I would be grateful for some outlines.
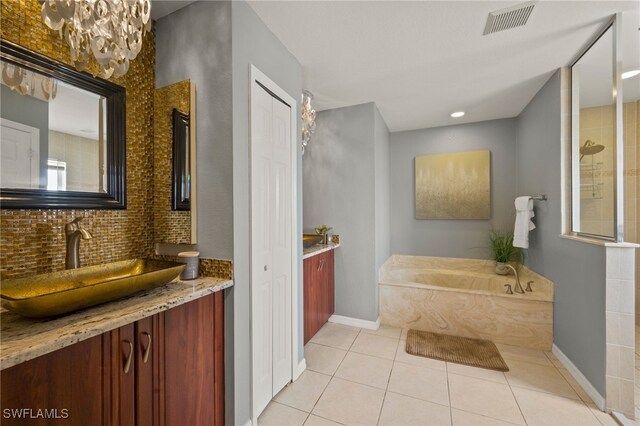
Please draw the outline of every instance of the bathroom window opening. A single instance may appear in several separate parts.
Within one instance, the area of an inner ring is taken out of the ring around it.
[[[66,191],[66,162],[53,159],[48,159],[47,164],[47,189],[57,191]]]
[[[612,19],[604,29],[582,53],[570,68],[571,86],[571,231],[575,235],[612,241],[622,241],[623,221],[618,217],[622,212],[620,205],[623,189],[623,183],[619,175],[623,170],[623,160],[621,148],[622,135],[620,89],[620,70],[617,64],[620,53],[616,46],[616,19]]]

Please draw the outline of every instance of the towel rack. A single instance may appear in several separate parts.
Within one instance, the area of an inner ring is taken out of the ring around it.
[[[543,195],[533,196],[531,198],[532,200],[541,201],[546,201],[547,199],[547,198],[546,194],[541,194]]]

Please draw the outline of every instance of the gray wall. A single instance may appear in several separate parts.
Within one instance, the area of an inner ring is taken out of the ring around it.
[[[198,247],[203,257],[229,258],[234,260],[234,286],[225,296],[225,328],[226,424],[245,424],[251,417],[250,396],[250,332],[249,259],[249,67],[252,63],[298,101],[302,88],[301,66],[245,2],[216,2],[201,1],[192,4],[158,21],[156,27],[157,58],[156,85],[160,87],[189,78],[196,84],[197,97],[198,189]],[[299,183],[298,199],[299,233],[302,234],[302,167],[300,159],[296,176]],[[298,349],[299,361],[304,357],[303,344],[303,329],[300,328]],[[302,281],[302,245],[298,247],[300,290]],[[298,303],[302,307],[302,291]],[[302,323],[302,310],[298,321]]]
[[[605,396],[605,247],[560,238],[562,221],[561,210],[561,93],[560,72],[556,72],[517,118],[517,190],[519,195],[547,194],[548,201],[535,203],[535,221],[537,228],[530,235],[530,247],[526,252],[526,263],[532,269],[555,282],[554,326],[554,342],[559,348],[580,370],[601,395]]]
[[[516,192],[515,174],[516,124],[515,119],[504,119],[437,128],[391,133],[391,254],[438,256],[464,258],[489,258],[491,254],[489,247],[488,233],[492,229],[513,230],[515,211],[513,205]],[[491,220],[415,220],[415,174],[414,161],[416,156],[475,150],[491,150]]]
[[[232,5],[232,32],[233,44],[232,48],[233,78],[233,209],[234,225],[233,229],[234,241],[234,316],[235,364],[235,424],[245,424],[251,416],[250,397],[251,388],[250,377],[250,295],[249,291],[250,267],[249,247],[250,243],[249,227],[250,223],[249,194],[249,84],[250,63],[254,65],[297,101],[297,116],[301,116],[299,103],[302,90],[302,69],[295,57],[290,53],[260,19],[246,2],[234,1]],[[298,160],[299,166],[296,175],[298,182],[298,200],[299,234],[302,234],[302,161],[300,156]],[[299,306],[302,306],[302,239],[297,247],[299,268]],[[303,358],[303,327],[299,327],[299,360]],[[300,146],[300,131],[297,131],[298,139],[295,143]],[[300,309],[299,324],[302,324],[302,310]]]
[[[231,64],[231,6],[230,2],[199,1],[158,20],[156,24],[156,87],[163,87],[189,78],[196,86],[196,118],[198,223],[197,228],[198,249],[202,257],[232,259],[233,249],[232,138],[232,87]]]
[[[390,228],[391,219],[390,214],[390,135],[389,130],[384,120],[377,107],[374,108],[375,120],[374,134],[375,146],[374,152],[375,158],[375,207],[374,211],[375,219],[375,239],[376,261],[376,273],[385,261],[389,258],[391,241]]]
[[[197,247],[203,257],[233,259],[233,148],[232,117],[231,4],[227,2],[200,1],[196,2],[160,19],[156,23],[156,87],[162,87],[189,78],[196,86],[196,117],[198,200]],[[234,358],[234,288],[225,291],[225,402],[226,422],[231,425],[235,423],[234,412],[235,365]],[[248,366],[240,364],[243,374],[247,374]],[[246,393],[241,399],[247,400]]]
[[[46,188],[47,182],[48,136],[49,134],[49,103],[27,95],[21,95],[4,85],[0,85],[0,96],[2,100],[0,103],[0,117],[19,123],[39,129],[40,183],[41,187]],[[28,176],[25,183],[30,183]]]
[[[313,232],[313,228],[321,224],[327,224],[333,227],[335,233],[340,235],[342,246],[335,251],[335,308],[338,315],[373,321],[378,319],[376,258],[375,211],[375,104],[369,103],[319,112],[316,119],[317,129],[304,156],[304,229]]]

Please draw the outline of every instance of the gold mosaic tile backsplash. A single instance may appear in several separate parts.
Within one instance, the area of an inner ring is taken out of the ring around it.
[[[131,63],[129,71],[124,77],[112,80],[126,88],[126,118],[127,210],[0,210],[0,278],[7,278],[30,275],[63,269],[65,252],[64,224],[76,217],[84,217],[83,226],[92,232],[94,239],[81,242],[81,260],[85,266],[130,258],[148,256],[152,253],[153,233],[151,224],[153,197],[152,173],[153,169],[153,111],[155,76],[155,38],[152,32],[146,34],[141,53]],[[42,22],[40,5],[37,0],[16,0],[12,1],[0,1],[0,34],[2,38],[64,63],[71,65],[68,47],[58,34],[48,29]]]
[[[199,276],[204,277],[214,277],[232,280],[233,278],[233,262],[229,260],[210,258],[199,258]],[[158,260],[162,260],[182,263],[182,259],[177,256],[169,255],[154,255],[151,257]]]
[[[191,211],[178,211],[172,210],[172,181],[173,159],[173,108],[185,113],[190,114],[190,102],[191,88],[189,79],[155,90],[154,135],[154,222],[154,239],[156,243],[191,244]]]
[[[218,277],[228,279],[230,280],[233,279],[233,265],[231,260],[211,259],[205,258],[201,258],[199,266],[199,272],[201,276],[212,277]]]

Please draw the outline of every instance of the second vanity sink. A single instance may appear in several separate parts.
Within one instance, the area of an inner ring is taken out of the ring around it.
[[[145,290],[169,283],[181,273],[186,265],[180,263],[147,259],[134,259],[123,261],[44,274],[24,278],[3,280],[0,290],[0,300],[3,307],[20,315],[33,318],[40,318],[58,315],[114,300]]]
[[[308,248],[320,243],[324,240],[322,235],[312,234],[303,234],[303,246],[304,248]]]

